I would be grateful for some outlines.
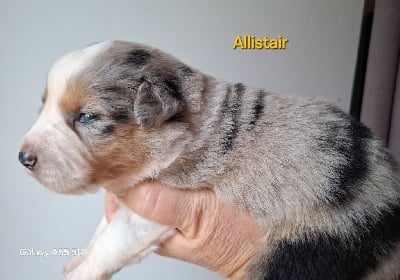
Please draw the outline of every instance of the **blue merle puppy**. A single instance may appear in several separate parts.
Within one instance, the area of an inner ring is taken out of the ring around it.
[[[101,186],[119,195],[127,191],[126,186],[131,186],[149,178],[180,188],[211,188],[219,199],[246,209],[255,217],[266,233],[257,257],[248,269],[246,279],[400,279],[400,178],[398,165],[380,141],[363,125],[328,103],[312,98],[300,98],[271,93],[265,90],[220,81],[186,65],[175,58],[157,49],[140,44],[120,41],[109,41],[92,45],[64,56],[55,63],[49,74],[43,98],[43,107],[37,121],[24,138],[19,158],[30,174],[51,190],[62,193],[82,193],[96,190]],[[67,280],[108,279],[123,266],[137,261],[155,250],[160,243],[174,233],[174,228],[145,220],[122,206],[109,225],[103,218],[85,255],[71,260],[65,268]]]

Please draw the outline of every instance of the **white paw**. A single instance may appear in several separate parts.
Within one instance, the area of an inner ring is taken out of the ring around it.
[[[83,262],[84,262],[87,256],[87,250],[84,251],[86,252],[82,255],[78,255],[73,257],[68,260],[64,266],[64,267],[63,271],[65,275],[66,274],[72,271],[77,267]]]
[[[155,250],[161,242],[173,234],[175,229],[165,225],[161,225],[144,219],[125,208],[121,207],[117,212],[111,223],[104,227],[100,226],[101,230],[97,230],[95,236],[82,257],[76,257],[71,259],[65,266],[65,280],[106,280],[111,279],[112,275],[128,264],[137,262]]]
[[[101,271],[96,267],[91,265],[91,264],[86,261],[81,262],[76,268],[70,271],[65,274],[65,279],[68,280],[107,280],[111,279],[112,275],[112,274]]]

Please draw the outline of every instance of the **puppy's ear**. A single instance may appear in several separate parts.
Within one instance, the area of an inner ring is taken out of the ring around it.
[[[176,88],[171,87],[168,83],[164,84],[153,83],[149,81],[144,80],[137,90],[137,95],[134,104],[134,115],[138,124],[139,125],[144,128],[158,127],[173,116],[179,113],[182,109],[182,102],[177,97]]]

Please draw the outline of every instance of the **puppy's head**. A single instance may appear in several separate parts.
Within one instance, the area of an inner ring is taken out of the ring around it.
[[[184,85],[193,73],[191,69],[172,57],[161,52],[143,45],[119,41],[99,43],[63,56],[54,65],[49,73],[46,87],[43,97],[43,106],[36,122],[24,138],[19,156],[20,161],[32,175],[44,185],[55,191],[65,193],[79,193],[94,186],[98,186],[122,176],[141,172],[149,162],[152,152],[154,141],[151,134],[176,121],[182,121],[181,116],[185,109]]]

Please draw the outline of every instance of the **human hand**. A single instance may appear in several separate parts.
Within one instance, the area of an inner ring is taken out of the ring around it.
[[[130,190],[124,198],[117,198],[133,211],[147,219],[175,227],[178,233],[162,243],[158,251],[159,254],[200,265],[216,272],[223,276],[235,279],[241,279],[245,276],[246,268],[255,257],[264,234],[257,224],[254,218],[247,212],[231,205],[218,201],[214,193],[210,190],[187,190],[175,189],[163,186],[153,181],[146,181]],[[105,193],[106,219],[110,221],[118,207],[114,195],[110,193]]]

